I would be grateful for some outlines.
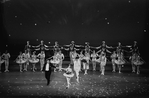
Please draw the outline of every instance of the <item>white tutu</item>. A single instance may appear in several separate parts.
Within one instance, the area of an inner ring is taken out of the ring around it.
[[[136,65],[143,65],[144,62],[140,61],[134,61],[133,64]]]
[[[20,59],[19,59],[15,61],[17,62],[15,63],[22,64],[26,62],[26,60]]]
[[[45,63],[44,59],[40,59],[40,63],[44,64]]]
[[[100,58],[95,60],[97,61],[96,62],[100,63],[101,62]]]
[[[4,60],[1,60],[0,62],[1,64],[4,63]]]
[[[106,62],[100,62],[101,67],[102,66],[105,66],[106,64]]]
[[[38,63],[39,61],[39,59],[30,59],[29,62],[32,63]]]
[[[51,63],[55,64],[59,64],[60,62],[60,60],[51,60]]]
[[[83,69],[89,69],[89,64],[84,63],[83,65]]]
[[[115,63],[119,65],[121,65],[125,63],[125,61],[121,60],[115,60]]]
[[[96,61],[96,58],[91,60],[94,62]]]
[[[68,74],[64,73],[63,75],[66,77],[70,78],[74,76],[74,73]]]

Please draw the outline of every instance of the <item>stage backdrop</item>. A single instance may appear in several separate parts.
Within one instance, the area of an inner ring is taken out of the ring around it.
[[[102,40],[105,40],[107,44],[116,46],[118,41],[122,42],[122,44],[129,44],[127,45],[133,44],[134,40],[138,41],[141,46],[146,40],[146,35],[148,31],[147,27],[148,25],[147,13],[148,9],[146,0],[5,0],[1,3],[3,6],[3,25],[4,35],[7,43],[12,45],[13,44],[21,45],[25,45],[28,39],[33,45],[38,45],[42,39],[47,45],[49,41],[53,44],[55,40],[62,44],[69,44],[73,40],[78,44],[82,44],[86,41],[90,42],[90,44],[96,46],[100,45]]]

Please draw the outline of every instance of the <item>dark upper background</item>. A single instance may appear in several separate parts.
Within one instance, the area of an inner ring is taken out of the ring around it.
[[[89,41],[92,46],[99,46],[102,40],[105,40],[107,45],[116,46],[118,41],[122,42],[122,45],[132,45],[134,40],[138,41],[139,47],[142,52],[144,52],[144,49],[147,50],[145,45],[147,40],[148,26],[149,25],[148,18],[148,14],[149,10],[148,5],[148,0],[5,0],[1,0],[2,16],[1,15],[2,21],[1,19],[3,25],[1,31],[2,31],[1,36],[1,47],[8,45],[8,49],[9,51],[13,49],[13,51],[18,49],[21,50],[25,47],[19,48],[25,45],[28,39],[32,45],[38,45],[40,42],[40,40],[44,40],[47,45],[49,41],[54,45],[54,41],[58,41],[60,45],[61,44],[69,44],[73,40],[78,44],[84,44],[85,41]],[[2,47],[1,50],[3,52]]]

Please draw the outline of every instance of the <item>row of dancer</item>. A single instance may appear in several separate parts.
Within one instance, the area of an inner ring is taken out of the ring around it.
[[[89,42],[85,42],[85,45],[76,45],[74,41],[70,41],[72,42],[68,45],[59,45],[57,41],[55,43],[53,46],[51,46],[44,44],[44,40],[43,42],[42,40],[40,44],[36,46],[30,45],[30,43],[28,40],[27,43],[25,46],[25,50],[27,50],[29,52],[33,50],[33,51],[37,50],[35,51],[41,50],[39,51],[54,50],[52,51],[57,52],[61,50],[65,50],[70,52],[75,50],[80,51],[78,50],[82,51],[82,50],[91,53],[89,52],[93,52],[93,50],[97,50],[98,52],[102,52],[102,51],[106,53],[113,53],[107,49],[114,49],[118,52],[121,52],[122,50],[127,51],[122,48],[129,48],[130,50],[129,52],[133,53],[135,52],[139,53],[138,47],[137,44],[137,40],[136,42],[135,40],[133,45],[128,45],[124,46],[119,42],[118,41],[118,46],[114,47],[106,45],[106,42],[104,41],[102,41],[102,44],[100,46],[96,47],[90,46]]]
[[[43,67],[45,63],[45,53],[46,52],[42,51],[38,54],[37,55],[35,50],[30,56],[30,54],[25,52],[25,53],[20,52],[20,53],[16,59],[15,58],[15,62],[19,64],[20,68],[20,72],[25,71],[27,71],[27,69],[30,64],[31,63],[33,67],[32,68],[32,69],[34,73],[36,69],[37,71],[36,65],[39,61],[40,65],[40,71],[43,71]],[[53,58],[53,62],[58,62],[57,63],[53,63],[55,67],[56,66],[59,66],[59,68],[60,66],[59,71],[61,71],[62,64],[64,59],[64,54],[59,51],[60,52],[56,52],[52,57],[49,58]],[[22,67],[24,66],[24,71]],[[57,69],[53,70],[56,71],[56,70]]]
[[[85,53],[86,52],[90,54],[91,52],[89,51],[93,51],[89,48],[91,48],[97,49],[102,48],[98,51],[97,52],[97,53],[102,52],[106,53],[107,52],[112,53],[108,50],[106,49],[109,48],[114,48],[110,46],[107,46],[105,43],[105,41],[103,41],[101,46],[97,47],[93,47],[88,44],[90,43],[84,43],[86,44],[85,46],[79,45],[75,45],[75,43],[73,40],[70,45],[63,45],[67,47],[65,48],[63,47],[58,44],[58,41],[57,43],[56,41],[54,46],[48,46],[43,43],[43,41],[41,41],[41,44],[37,46],[31,46],[29,43],[29,41],[27,41],[27,45],[25,47],[25,54],[26,58],[29,59],[29,58],[31,54],[30,49],[31,51],[31,47],[34,47],[34,50],[39,51],[37,50],[41,50],[41,52],[44,52],[44,50],[48,50],[48,47],[53,47],[52,49],[54,50],[54,54],[56,54],[57,51],[58,53],[61,49],[70,50],[70,59],[72,63],[72,60],[71,55],[74,50],[79,50],[79,49],[75,47],[85,47],[84,51],[85,49]],[[133,53],[138,52],[137,42],[135,41],[134,40],[134,45],[130,46],[126,46],[124,47],[128,47],[131,48],[131,52]],[[119,42],[117,47],[115,48],[117,48],[116,52],[118,53],[122,51],[122,47],[123,47],[120,42]],[[28,60],[27,60],[25,66],[25,70],[27,70],[27,66],[29,65],[29,61],[32,62],[32,60]],[[43,58],[41,62],[43,62],[44,62]],[[43,63],[41,65],[41,69],[43,65]],[[33,62],[33,64],[35,60],[36,63],[36,61],[35,59]]]

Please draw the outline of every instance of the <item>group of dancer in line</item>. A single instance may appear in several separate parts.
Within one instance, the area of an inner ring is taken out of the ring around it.
[[[140,57],[140,54],[138,48],[137,43],[135,40],[133,45],[122,46],[120,42],[118,42],[118,46],[115,47],[109,46],[106,45],[105,41],[102,41],[102,44],[98,47],[96,47],[90,46],[88,42],[85,43],[85,46],[81,45],[76,45],[74,41],[71,41],[71,44],[67,45],[60,46],[57,41],[56,43],[55,41],[55,45],[51,46],[45,45],[43,41],[37,46],[31,46],[28,40],[27,43],[25,46],[25,52],[23,53],[21,52],[15,60],[15,62],[19,64],[20,68],[20,72],[25,71],[27,71],[27,68],[31,62],[33,66],[32,70],[35,72],[36,68],[36,63],[40,62],[40,71],[46,70],[44,69],[44,65],[51,63],[54,67],[54,71],[56,72],[56,69],[59,69],[59,71],[65,70],[64,76],[66,76],[68,86],[69,88],[70,82],[70,78],[74,76],[71,66],[73,66],[73,70],[75,71],[76,77],[77,82],[79,83],[79,72],[83,70],[82,69],[84,70],[84,75],[87,74],[88,68],[89,70],[89,64],[91,60],[93,67],[94,72],[96,69],[96,63],[100,63],[100,67],[101,75],[104,75],[105,69],[106,64],[108,59],[106,54],[109,53],[110,55],[111,60],[112,64],[112,72],[115,72],[116,70],[116,65],[117,65],[119,73],[121,73],[121,68],[127,61],[124,56],[124,52],[132,53],[131,54],[131,56],[129,57],[132,67],[132,72],[136,72],[135,71],[137,67],[137,74],[141,73],[140,72],[139,67],[144,64],[144,60]],[[7,51],[1,55],[0,56],[0,65],[5,62],[5,72],[8,72],[10,54]],[[68,67],[69,68],[62,68],[62,64],[64,59],[64,54],[62,53],[62,49],[63,50],[69,51],[70,63]],[[52,50],[53,50],[53,56],[46,58],[45,51]],[[127,51],[123,49],[125,48],[129,48],[130,51]],[[40,50],[40,53],[36,55],[36,51],[37,51]],[[113,49],[114,51],[112,52],[107,49]],[[24,66],[24,71],[23,68],[23,64]],[[0,67],[1,69],[1,65]]]

